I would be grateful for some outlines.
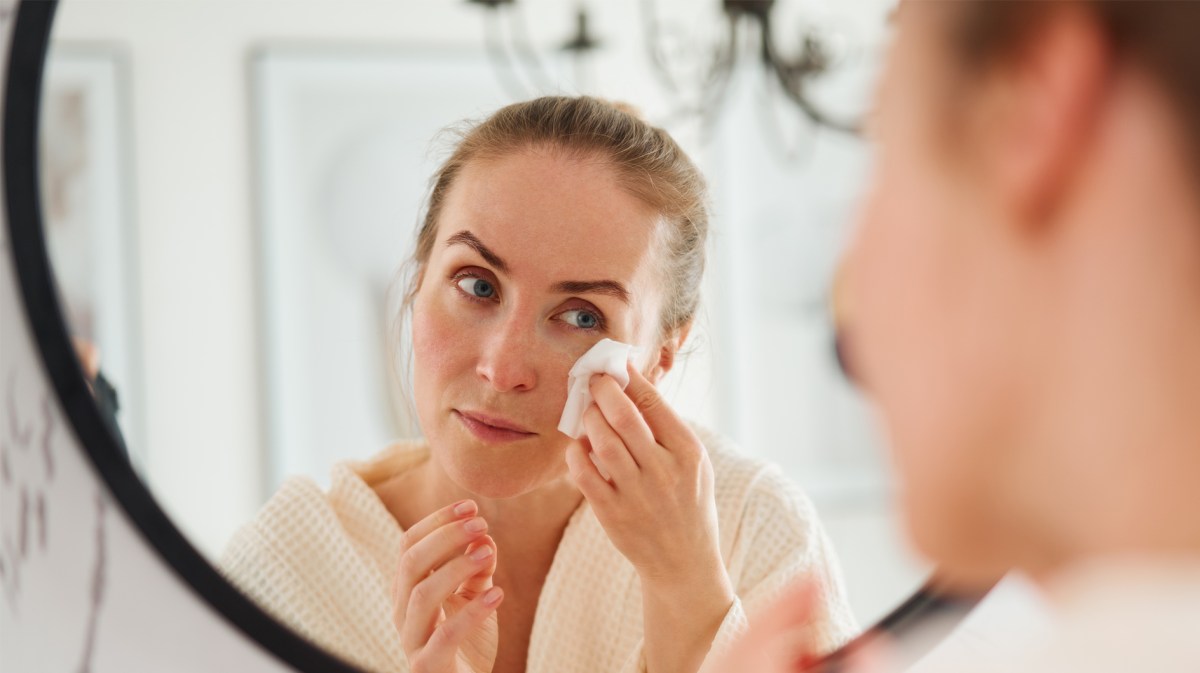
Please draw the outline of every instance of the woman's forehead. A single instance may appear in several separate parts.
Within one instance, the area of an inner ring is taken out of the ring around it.
[[[513,240],[494,235],[495,227],[468,227],[454,231],[446,230],[447,236],[439,238],[436,254],[456,265],[474,260],[495,271],[510,284],[527,285],[532,289],[558,294],[573,294],[588,293],[604,295],[629,305],[636,305],[661,292],[655,258],[647,249],[630,256],[615,256],[606,253],[604,244],[589,240],[561,240],[556,236],[532,245],[517,245]]]
[[[632,284],[655,268],[661,216],[621,186],[615,170],[600,163],[535,153],[522,153],[508,157],[469,163],[448,195],[439,223],[438,247],[465,245],[461,235],[464,231],[505,262],[508,272],[520,275],[547,275],[580,278],[617,278]]]

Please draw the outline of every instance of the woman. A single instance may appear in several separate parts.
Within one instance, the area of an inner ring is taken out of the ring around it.
[[[1200,2],[1089,2],[906,2],[898,12],[899,33],[884,80],[873,132],[881,145],[875,184],[845,271],[853,310],[847,349],[856,375],[883,412],[905,486],[903,503],[910,535],[920,549],[967,583],[1016,566],[1043,586],[1056,620],[1045,648],[1014,652],[1004,671],[1200,671],[1200,291],[1200,47],[1195,38]],[[786,642],[806,613],[803,588],[772,608],[731,658],[727,670],[792,671],[802,652]],[[953,670],[980,670],[987,661],[959,661]]]
[[[233,581],[304,635],[371,671],[696,671],[710,652],[745,628],[745,611],[797,577],[809,577],[827,589],[811,620],[813,647],[828,650],[853,634],[832,551],[807,500],[776,470],[739,455],[717,437],[684,424],[653,387],[670,370],[695,317],[708,226],[703,179],[671,137],[619,108],[594,99],[549,97],[507,107],[467,132],[434,178],[428,210],[419,232],[407,305],[411,311],[414,399],[425,441],[394,446],[370,462],[336,466],[328,494],[305,480],[291,480],[232,542],[223,564]],[[568,369],[604,336],[642,348],[624,391],[610,375],[593,377],[585,440],[576,443],[555,430],[566,399]]]

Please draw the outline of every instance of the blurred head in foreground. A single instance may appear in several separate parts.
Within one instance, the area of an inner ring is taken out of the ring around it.
[[[1200,477],[1200,44],[1192,32],[1200,23],[1200,2],[1009,2],[905,1],[896,12],[897,35],[869,130],[879,150],[874,181],[846,267],[844,292],[854,308],[847,354],[857,377],[880,408],[902,477],[907,524],[919,548],[954,574],[983,578],[1014,565],[1039,575],[1086,557],[1123,552],[1200,553],[1200,517],[1196,516]]]

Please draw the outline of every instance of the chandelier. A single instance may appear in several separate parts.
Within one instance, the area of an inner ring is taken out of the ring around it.
[[[802,25],[800,43],[791,56],[785,56],[777,43],[773,21],[776,0],[720,0],[724,36],[698,57],[704,63],[680,64],[681,57],[672,49],[655,0],[640,0],[642,29],[650,70],[674,107],[670,120],[693,116],[710,125],[720,109],[738,61],[752,47],[743,43],[749,36],[765,74],[791,105],[815,126],[858,136],[861,125],[857,119],[836,115],[817,102],[810,92],[812,84],[833,72],[846,57],[844,44],[839,51],[837,36]],[[554,90],[553,80],[538,51],[532,45],[518,0],[467,0],[485,9],[485,46],[502,85],[516,98],[526,98],[538,91]],[[603,41],[592,32],[586,5],[577,6],[574,31],[561,42],[558,50],[570,56],[580,82],[588,58],[603,46]],[[687,82],[679,73],[679,65],[691,65],[700,75]]]

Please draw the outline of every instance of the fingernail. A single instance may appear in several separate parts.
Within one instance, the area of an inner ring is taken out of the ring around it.
[[[487,528],[487,523],[481,518],[473,518],[464,523],[464,528],[465,530],[472,533],[477,533],[485,531]]]
[[[487,605],[494,605],[499,601],[503,594],[502,590],[498,587],[492,587],[483,595],[483,602]]]
[[[475,505],[472,501],[467,500],[456,504],[453,510],[454,514],[461,516],[473,513]]]
[[[493,555],[493,548],[489,545],[483,545],[472,551],[469,556],[472,560],[481,561]]]

